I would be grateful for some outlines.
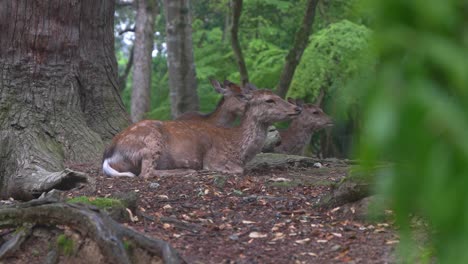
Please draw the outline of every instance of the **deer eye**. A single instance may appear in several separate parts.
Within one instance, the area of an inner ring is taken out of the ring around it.
[[[264,102],[270,103],[274,103],[276,102],[272,99],[269,99]]]

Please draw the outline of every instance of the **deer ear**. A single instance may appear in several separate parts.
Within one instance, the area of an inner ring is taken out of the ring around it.
[[[296,105],[300,107],[303,107],[304,105],[304,101],[301,99],[296,99]]]
[[[223,84],[224,84],[225,87],[227,87],[233,84],[234,84],[234,83],[226,79],[225,79]]]
[[[296,103],[294,99],[290,97],[288,97],[287,100],[288,102],[295,105]]]
[[[244,87],[245,90],[250,91],[258,90],[258,88],[254,85],[251,83],[247,83]]]
[[[216,92],[221,93],[219,94],[224,94],[226,91],[217,80],[211,79],[210,81]]]

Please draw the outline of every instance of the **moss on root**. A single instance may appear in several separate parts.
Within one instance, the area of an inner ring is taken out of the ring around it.
[[[62,254],[66,256],[71,256],[74,252],[74,242],[71,238],[64,234],[62,234],[58,236],[56,241],[57,245],[57,247]]]
[[[123,203],[120,200],[111,198],[94,197],[80,196],[79,197],[75,197],[68,200],[68,202],[73,203],[78,203],[89,204],[97,207],[101,209],[105,209],[119,207],[124,207]]]

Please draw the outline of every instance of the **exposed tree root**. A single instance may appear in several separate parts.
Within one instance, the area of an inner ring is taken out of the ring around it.
[[[371,195],[371,183],[364,181],[361,179],[357,180],[353,177],[347,177],[335,187],[331,194],[328,195],[321,199],[317,206],[324,208],[328,208],[340,206],[348,203],[352,203],[360,200]]]
[[[2,245],[0,248],[0,259],[13,254],[18,250],[24,241],[28,238],[32,231],[32,226],[28,224],[26,224],[19,230],[13,235],[14,236],[4,243]]]
[[[143,261],[138,261],[139,256],[134,256],[144,254],[149,255],[151,260],[166,263],[186,263],[173,248],[163,241],[147,237],[137,232],[123,226],[114,221],[107,215],[102,213],[97,209],[86,205],[80,204],[62,203],[48,197],[41,199],[6,207],[0,209],[0,227],[15,227],[26,224],[53,226],[65,226],[77,232],[87,240],[92,240],[84,243],[95,243],[99,249],[100,253],[108,263],[143,263]],[[132,250],[128,250],[128,245],[131,245]]]

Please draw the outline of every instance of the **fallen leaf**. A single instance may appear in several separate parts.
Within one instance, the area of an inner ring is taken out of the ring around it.
[[[329,241],[327,240],[318,240],[315,242],[320,243],[326,243]]]
[[[338,237],[342,237],[342,234],[338,233],[332,233],[333,236]]]
[[[257,232],[251,232],[249,235],[250,238],[264,238],[268,236],[269,235]]]
[[[310,241],[310,238],[306,238],[301,240],[296,240],[295,243],[300,244],[304,244]]]
[[[337,207],[333,209],[329,212],[333,213],[341,209],[340,207]]]
[[[128,212],[130,220],[133,222],[137,222],[138,221],[138,217],[133,215],[133,214],[129,208],[126,208],[127,213]]]
[[[289,182],[292,180],[290,179],[285,178],[281,177],[277,177],[279,178],[272,178],[268,179],[268,181],[275,182]]]

